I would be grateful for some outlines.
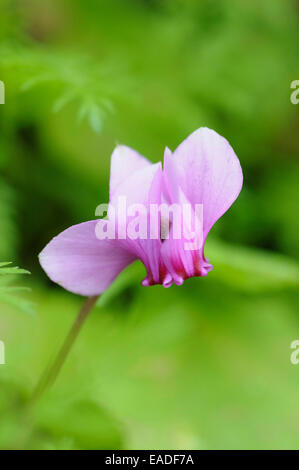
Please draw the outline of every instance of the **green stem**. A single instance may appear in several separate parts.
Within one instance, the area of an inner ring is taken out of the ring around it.
[[[87,298],[81,308],[77,317],[70,330],[68,335],[65,340],[52,365],[45,371],[37,385],[33,394],[30,401],[31,404],[37,401],[40,397],[47,389],[53,385],[69,353],[85,321],[96,302],[99,296],[96,296]]]

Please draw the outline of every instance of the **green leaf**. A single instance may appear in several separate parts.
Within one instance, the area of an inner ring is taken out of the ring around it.
[[[88,57],[68,51],[62,52],[54,51],[49,48],[42,48],[37,45],[29,48],[19,45],[17,49],[15,45],[5,44],[0,49],[1,66],[6,70],[15,72],[19,78],[21,92],[28,92],[37,87],[44,87],[49,84],[54,84],[59,94],[52,107],[54,112],[58,112],[74,100],[78,108],[78,117],[79,121],[86,117],[91,128],[97,133],[102,129],[103,121],[107,114],[114,111],[113,100],[120,95],[126,96],[127,92],[124,88],[124,73],[117,72],[110,66],[104,63],[100,64]]]
[[[29,291],[31,290],[27,287],[10,285],[15,275],[30,274],[30,272],[26,270],[22,269],[18,267],[6,267],[12,263],[9,262],[0,262],[0,301],[4,302],[13,306],[25,313],[31,315],[35,314],[33,303],[27,300],[22,298],[17,295],[20,292]]]
[[[18,267],[13,267],[9,268],[3,267],[5,268],[0,268],[0,275],[12,274],[16,275],[17,274],[30,274],[30,272],[26,270],[22,269]]]
[[[295,287],[299,287],[299,267],[298,263],[281,254],[257,249],[228,244],[218,240],[207,240],[206,252],[214,268],[210,276],[216,277],[229,284],[233,287],[249,290],[262,291],[268,289]]]

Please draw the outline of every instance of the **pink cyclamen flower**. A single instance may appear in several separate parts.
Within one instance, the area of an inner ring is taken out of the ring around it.
[[[153,164],[133,150],[124,146],[117,146],[111,157],[110,192],[110,205],[116,204],[120,196],[126,197],[128,205],[138,203],[147,206],[164,202],[168,204],[181,204],[188,202],[193,208],[197,203],[203,206],[202,234],[203,242],[200,248],[192,251],[185,249],[185,239],[175,239],[171,236],[166,240],[149,238],[143,239],[99,239],[96,235],[97,226],[111,223],[104,220],[94,220],[70,227],[49,242],[40,255],[40,263],[50,279],[70,291],[88,297],[99,295],[104,292],[123,269],[135,260],[141,259],[148,274],[141,284],[146,285],[162,284],[165,288],[174,283],[180,286],[185,279],[195,276],[205,276],[212,268],[204,254],[204,243],[212,226],[229,208],[240,193],[243,179],[241,166],[237,157],[228,142],[214,131],[207,128],[200,128],[183,141],[173,153],[166,147],[163,171],[161,163]]]

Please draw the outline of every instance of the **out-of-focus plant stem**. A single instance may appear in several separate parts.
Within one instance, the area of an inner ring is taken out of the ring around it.
[[[40,397],[49,387],[53,385],[74,343],[84,323],[95,304],[99,296],[94,296],[86,299],[80,310],[78,315],[75,320],[64,342],[53,363],[45,371],[37,385],[31,398],[30,405],[37,401]]]

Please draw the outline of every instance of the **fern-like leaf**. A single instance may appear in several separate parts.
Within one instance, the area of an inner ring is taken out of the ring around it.
[[[21,291],[30,291],[30,289],[26,287],[10,285],[16,275],[30,274],[30,272],[26,270],[22,269],[18,267],[10,267],[11,262],[0,262],[0,302],[4,302],[13,306],[17,308],[21,311],[30,315],[34,315],[35,313],[33,306],[33,303],[17,295]]]

